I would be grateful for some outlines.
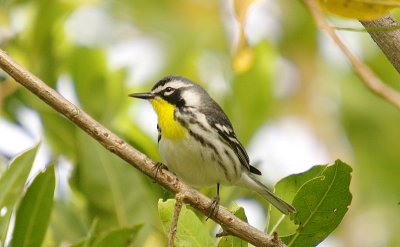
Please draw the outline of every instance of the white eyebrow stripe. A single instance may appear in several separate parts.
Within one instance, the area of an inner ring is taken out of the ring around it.
[[[171,87],[175,89],[189,87],[193,85],[180,81],[173,81],[165,84],[161,87],[158,87],[151,92],[156,93],[163,91],[165,88],[170,87]]]

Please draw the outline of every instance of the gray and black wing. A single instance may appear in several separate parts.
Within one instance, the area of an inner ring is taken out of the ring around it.
[[[232,128],[227,127],[229,126],[219,124],[215,124],[214,126],[218,131],[219,136],[234,150],[242,165],[246,167],[250,172],[259,175],[261,175],[261,173],[258,169],[253,166],[252,167],[249,163],[249,158],[247,153],[242,145],[237,138]]]
[[[249,164],[250,163],[248,155],[246,151],[243,146],[237,138],[235,134],[231,123],[226,115],[216,102],[212,102],[215,104],[213,107],[209,107],[205,108],[205,112],[204,113],[210,125],[216,129],[222,141],[229,145],[234,151],[238,158],[241,164],[248,170],[252,173],[259,175],[261,175],[261,173],[258,169],[254,167]]]

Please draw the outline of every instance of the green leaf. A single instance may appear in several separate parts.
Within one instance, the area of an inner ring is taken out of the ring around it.
[[[27,190],[25,195],[20,204],[16,214],[15,226],[11,242],[11,246],[16,247],[20,246],[29,247],[40,247],[44,238],[49,222],[53,204],[53,200],[55,185],[55,177],[54,166],[49,166],[45,171],[36,176],[34,180]]]
[[[93,246],[94,243],[98,237],[99,236],[95,235],[95,232],[97,228],[98,220],[96,217],[92,222],[89,230],[85,239],[82,240],[75,244],[71,245],[71,247],[84,247]]]
[[[119,131],[116,133],[121,133],[124,139],[137,149],[149,157],[154,160],[160,160],[160,156],[158,152],[157,145],[154,139],[141,130],[137,123],[130,118],[126,112],[122,113],[124,114],[119,114],[115,119],[113,126],[114,130],[115,129]],[[154,134],[157,131],[156,126],[154,126]]]
[[[86,224],[85,219],[87,219],[87,214],[83,205],[78,205],[77,201],[83,199],[79,199],[75,196],[76,197],[72,197],[75,201],[70,201],[66,202],[62,201],[55,201],[53,207],[51,219],[50,226],[52,230],[52,237],[55,242],[74,242],[78,239],[84,238],[86,235],[88,230],[88,226]]]
[[[235,236],[225,236],[221,238],[218,244],[218,247],[247,247],[248,245],[249,244],[245,241]],[[233,209],[230,209],[231,212],[240,219],[245,222],[247,222],[247,218],[244,209],[241,207],[239,207],[235,204]]]
[[[130,226],[134,222],[140,222],[153,220],[156,221],[156,206],[155,202],[161,194],[161,188],[118,157],[104,148],[85,133],[77,132],[77,139],[80,144],[77,156],[78,157],[76,170],[72,181],[77,188],[86,198],[88,202],[88,211],[91,217],[96,217],[99,221],[98,225],[100,231],[114,227]]]
[[[107,232],[104,232],[99,235],[93,236],[90,234],[86,239],[79,242],[75,244],[71,245],[71,247],[100,247],[119,246],[117,247],[127,246],[131,246],[130,244],[135,240],[139,232],[142,228],[144,224],[139,224],[132,227],[127,228],[127,227],[115,229]]]
[[[54,155],[64,155],[68,156],[71,160],[75,160],[77,151],[76,136],[76,127],[67,119],[55,111],[51,110],[52,111],[41,111],[41,117],[45,133],[46,139],[51,147]]]
[[[215,245],[209,233],[207,228],[196,215],[193,211],[187,209],[185,205],[183,205],[179,216],[174,246],[191,246],[195,247],[196,246],[200,247],[207,246],[215,246]],[[170,199],[166,201],[159,200],[158,204],[158,208],[160,216],[164,229],[165,233],[168,235],[171,224],[171,221],[174,213],[175,203],[176,202],[174,199]]]
[[[108,120],[112,120],[116,113],[116,109],[120,108],[122,102],[126,101],[127,95],[123,93],[123,82],[125,74],[121,71],[112,72],[108,70],[106,55],[102,49],[82,47],[77,47],[72,50],[68,64],[69,66],[79,100],[84,110],[90,113],[95,119]]]
[[[64,63],[59,63],[63,59],[58,56],[57,48],[63,47],[64,42],[63,37],[63,33],[60,29],[62,25],[61,21],[63,18],[64,11],[70,10],[65,3],[57,1],[45,2],[47,1],[36,1],[35,8],[32,10],[29,27],[25,30],[25,37],[19,41],[24,43],[26,47],[24,50],[26,54],[22,55],[27,59],[32,72],[37,75],[51,87],[55,86],[60,67]]]
[[[339,224],[347,211],[352,199],[349,189],[352,168],[338,159],[334,165],[328,166],[324,169],[320,175],[310,180],[303,185],[297,193],[293,201],[293,206],[298,210],[294,217],[294,222],[299,225],[295,233],[281,238],[289,246],[315,246],[328,236]],[[311,171],[316,172],[312,168]]]
[[[274,192],[280,197],[284,200],[288,202],[292,202],[297,192],[303,184],[316,177],[320,176],[327,167],[327,165],[316,165],[307,171],[302,173],[290,175],[282,179],[275,185]],[[267,228],[267,233],[271,234],[276,231],[281,236],[288,235],[296,231],[297,226],[293,222],[289,217],[285,216],[278,210],[274,207],[270,206],[269,209],[269,216]]]
[[[14,207],[21,195],[30,171],[32,167],[35,156],[39,146],[39,143],[32,148],[26,151],[15,158],[11,163],[9,167],[2,175],[0,179],[0,209],[4,215],[0,217],[0,240],[3,246],[5,246],[4,242],[7,234],[8,227],[13,210]]]
[[[99,247],[120,246],[127,246],[134,241],[139,231],[143,226],[144,225],[140,224],[130,228],[122,228],[111,231],[109,233],[105,234],[104,234],[100,237],[99,238],[94,245],[94,247]]]
[[[82,240],[77,243],[70,245],[70,247],[85,247],[86,240]]]

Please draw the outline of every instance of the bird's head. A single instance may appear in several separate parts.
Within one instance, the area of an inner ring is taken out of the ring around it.
[[[192,107],[196,108],[200,107],[203,102],[209,97],[206,91],[197,84],[183,77],[179,76],[167,76],[157,82],[153,87],[150,92],[142,93],[133,93],[128,96],[138,98],[149,100],[152,104],[155,109],[157,107],[154,105],[171,105],[175,107]]]

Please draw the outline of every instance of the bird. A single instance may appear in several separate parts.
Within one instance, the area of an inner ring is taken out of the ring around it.
[[[157,128],[158,132],[158,148],[163,164],[181,180],[194,187],[206,187],[217,185],[217,195],[214,202],[219,203],[219,185],[243,187],[255,191],[285,215],[296,212],[295,208],[276,195],[255,176],[261,175],[260,170],[250,164],[249,156],[237,137],[229,119],[218,103],[198,84],[182,76],[170,75],[159,80],[149,92],[128,94],[132,97],[146,100],[150,102],[158,118]]]

